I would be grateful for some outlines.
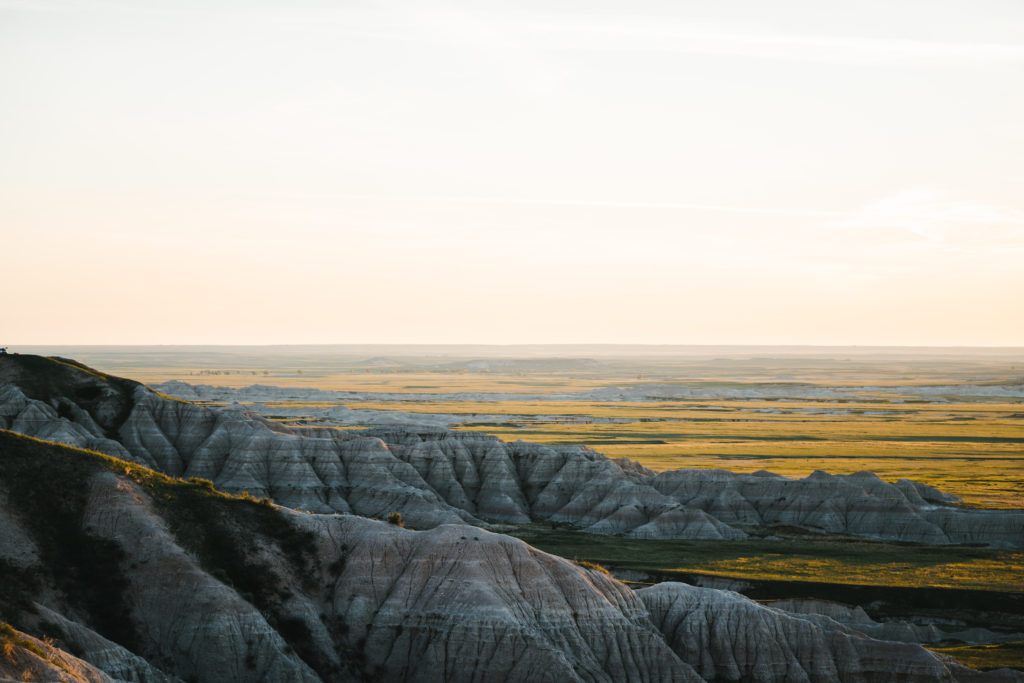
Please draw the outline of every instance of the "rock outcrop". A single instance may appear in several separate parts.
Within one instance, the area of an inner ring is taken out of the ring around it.
[[[785,525],[827,532],[933,544],[985,544],[997,547],[1024,547],[1024,511],[968,509],[950,506],[959,499],[922,484],[904,479],[894,484],[885,482],[869,471],[846,475],[832,475],[819,470],[804,478],[795,480],[765,471],[748,474],[738,474],[722,470],[676,470],[657,474],[649,483],[652,487],[688,508],[697,508],[728,524],[766,526]]]
[[[706,680],[763,683],[778,681],[814,683],[820,681],[895,681],[915,683],[984,679],[980,674],[912,644],[871,639],[825,616],[791,614],[758,604],[736,593],[675,583],[664,583],[637,591],[649,610],[651,617],[675,652]],[[991,679],[1016,680],[1022,676],[1005,670],[991,675]]]
[[[699,681],[703,680],[814,681],[1023,681],[1013,673],[979,674],[915,646],[870,640],[824,617],[814,621],[767,608],[730,593],[669,583],[634,592],[604,573],[537,550],[516,539],[460,523],[419,532],[356,516],[304,514],[248,499],[230,497],[202,485],[178,481],[124,461],[0,431],[0,502],[14,542],[31,546],[7,551],[23,565],[0,561],[0,612],[26,634],[49,632],[56,647],[82,653],[78,680],[217,681],[436,681]]]
[[[187,383],[174,380],[154,386],[160,391],[187,400],[230,402],[286,401],[291,400],[318,401],[402,401],[407,400],[430,401],[456,401],[549,400],[618,401],[629,402],[655,400],[782,398],[793,399],[854,399],[866,392],[892,396],[892,403],[902,403],[909,398],[931,402],[947,402],[950,397],[982,397],[1014,400],[1024,397],[1024,385],[1013,381],[1003,384],[904,385],[900,386],[845,385],[827,386],[797,382],[745,382],[738,384],[693,385],[643,382],[636,384],[565,393],[515,394],[492,392],[434,393],[334,391],[302,387],[281,387],[257,384],[236,388]]]
[[[270,498],[287,507],[318,512],[348,512],[381,518],[397,510],[415,527],[431,527],[445,523],[532,522],[566,523],[589,532],[647,538],[739,539],[745,537],[744,527],[784,525],[827,532],[939,544],[978,543],[1001,547],[1024,547],[1024,510],[972,510],[950,506],[956,499],[927,486],[907,480],[889,484],[866,472],[841,477],[818,472],[798,481],[764,472],[744,476],[720,470],[680,470],[658,474],[634,463],[613,460],[582,446],[550,446],[519,441],[508,443],[484,434],[427,427],[384,427],[361,431],[329,428],[290,428],[234,405],[219,409],[171,399],[129,380],[110,377],[68,361],[30,356],[0,356],[0,427],[134,461],[176,477],[210,479],[221,490]]]

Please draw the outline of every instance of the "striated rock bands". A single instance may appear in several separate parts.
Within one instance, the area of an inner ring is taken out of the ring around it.
[[[979,674],[913,645],[872,640],[825,617],[799,616],[764,607],[732,593],[668,583],[634,592],[602,572],[543,553],[516,539],[458,523],[418,532],[350,515],[306,515],[249,500],[230,498],[200,485],[179,482],[127,463],[0,431],[0,518],[19,547],[7,550],[23,567],[0,563],[3,616],[24,632],[57,631],[56,647],[44,655],[75,675],[68,679],[54,669],[38,670],[50,680],[215,681],[607,681],[974,681],[1024,681],[1012,672]],[[66,556],[73,570],[82,570],[82,557],[107,554],[110,582],[83,584],[76,593],[64,590],[75,574],[52,560],[66,545],[78,547],[81,556]],[[59,493],[71,477],[80,481],[80,488],[63,498]],[[109,604],[124,606],[112,621]],[[36,579],[24,583],[24,569]]]
[[[964,509],[947,505],[958,500],[920,483],[902,480],[895,484],[885,482],[869,471],[846,475],[832,475],[819,470],[798,481],[767,472],[737,474],[721,470],[678,470],[659,474],[650,481],[653,488],[685,506],[698,508],[728,524],[741,525],[786,525],[828,532],[934,544],[957,544],[978,543],[1001,547],[1021,547],[1024,543],[1024,511]]]
[[[907,683],[997,679],[1015,681],[1019,676],[1011,672],[997,672],[989,677],[967,670],[914,644],[875,640],[845,627],[825,616],[792,614],[758,604],[736,593],[675,583],[663,583],[636,591],[649,609],[651,617],[675,652],[707,680],[723,681],[815,683],[821,681],[887,681]]]
[[[785,525],[836,533],[937,544],[977,543],[1003,547],[1024,547],[1024,510],[966,510],[948,505],[956,499],[929,487],[906,479],[892,485],[867,472],[843,476],[818,472],[798,481],[764,472],[744,476],[720,470],[680,470],[658,474],[631,462],[612,460],[588,448],[502,441],[487,435],[426,427],[414,428],[386,427],[360,431],[325,428],[288,428],[237,407],[213,408],[171,399],[129,380],[109,377],[67,361],[29,356],[0,357],[0,427],[137,462],[173,476],[209,479],[224,491],[248,492],[296,509],[383,517],[397,510],[415,527],[429,527],[449,523],[524,522],[539,521],[570,524],[589,532],[647,538],[737,539],[745,537],[743,527]]]

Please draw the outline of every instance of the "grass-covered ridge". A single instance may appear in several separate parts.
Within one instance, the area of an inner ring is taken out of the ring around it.
[[[0,429],[0,491],[40,550],[40,566],[23,569],[0,561],[0,619],[20,626],[32,612],[31,601],[46,587],[56,588],[72,607],[91,616],[95,631],[143,655],[132,627],[124,553],[117,543],[91,535],[81,527],[88,496],[88,481],[103,470],[130,478],[146,493],[180,545],[192,553],[207,572],[236,590],[242,597],[257,607],[301,656],[309,654],[307,628],[284,614],[281,607],[292,589],[274,570],[257,559],[257,546],[281,555],[292,568],[312,569],[316,562],[312,534],[293,525],[269,500],[220,492],[203,480],[185,481],[174,479],[143,466],[94,452],[36,439]],[[307,660],[315,668],[322,671],[321,663]]]
[[[18,625],[33,596],[46,586],[61,592],[71,606],[91,615],[95,631],[132,649],[136,641],[124,596],[127,581],[122,564],[125,552],[115,543],[95,536],[82,529],[82,519],[88,496],[87,480],[103,468],[124,470],[127,463],[97,453],[70,448],[0,430],[0,487],[9,509],[16,513],[38,547],[40,558],[40,570],[19,568],[0,562],[0,580],[8,588],[0,593],[0,618]]]
[[[68,359],[28,355],[0,355],[0,383],[6,382],[16,385],[28,398],[57,405],[59,414],[67,401],[73,403],[90,414],[93,419],[105,432],[108,437],[116,440],[121,426],[128,418],[134,406],[134,392],[140,384],[132,380],[108,375]]]
[[[18,680],[31,681],[36,677],[33,671],[32,660],[36,658],[68,674],[69,678],[74,675],[59,655],[55,656],[54,642],[48,638],[38,642],[19,631],[6,622],[0,622],[0,671],[0,676],[13,674],[18,676]]]
[[[1001,668],[1011,668],[1024,669],[1024,641],[989,645],[979,644],[954,647],[927,647],[931,650],[951,656],[966,666],[982,670],[989,670]]]
[[[28,398],[45,402],[56,407],[61,416],[68,416],[66,410],[69,404],[74,404],[86,411],[105,432],[107,437],[119,441],[119,430],[131,413],[135,405],[135,392],[143,385],[133,380],[107,374],[73,360],[64,358],[18,354],[0,355],[0,383],[9,383],[18,387]],[[152,392],[164,399],[181,402],[158,392]]]

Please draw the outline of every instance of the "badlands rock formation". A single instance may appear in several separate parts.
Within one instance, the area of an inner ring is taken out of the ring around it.
[[[0,357],[0,427],[134,461],[176,477],[211,479],[219,489],[268,497],[285,506],[318,512],[348,512],[377,517],[400,511],[413,526],[425,528],[447,523],[525,522],[538,521],[570,524],[589,532],[648,538],[743,539],[745,526],[787,525],[822,531],[937,544],[977,543],[1003,547],[1024,547],[1024,510],[967,510],[948,505],[957,499],[915,482],[885,483],[869,472],[837,477],[819,471],[800,481],[766,473],[739,475],[717,470],[682,470],[657,474],[632,462],[612,460],[588,448],[502,441],[488,435],[431,428],[387,427],[361,431],[285,427],[236,406],[213,408],[168,398],[130,380],[110,377],[66,360],[14,355]]]
[[[764,471],[751,474],[736,474],[721,470],[677,470],[658,474],[651,482],[652,487],[689,508],[699,508],[720,520],[733,525],[788,525],[829,532],[935,544],[955,544],[978,543],[1001,547],[1021,547],[1024,543],[1024,510],[970,510],[950,506],[957,498],[920,483],[904,479],[894,484],[885,482],[869,471],[835,476],[818,470],[804,479],[794,480]]]
[[[308,515],[246,499],[232,498],[201,485],[177,481],[137,465],[0,431],[0,583],[0,615],[23,633],[55,639],[45,658],[67,664],[49,680],[214,681],[469,681],[492,680],[527,681],[1023,681],[1011,671],[980,674],[913,645],[879,642],[852,632],[826,617],[800,617],[762,606],[731,593],[668,583],[634,592],[603,573],[533,549],[521,541],[460,523],[418,532],[351,515]]]
[[[675,652],[707,680],[765,683],[780,681],[806,682],[864,680],[914,682],[984,679],[982,674],[950,671],[950,662],[913,644],[874,640],[846,628],[826,616],[792,614],[760,605],[736,593],[675,583],[663,583],[637,591],[648,608],[652,619]],[[1006,680],[1012,680],[1018,675],[1006,671]],[[880,660],[889,663],[884,671],[879,666]]]
[[[864,392],[876,394],[894,394],[893,402],[900,403],[911,397],[936,402],[945,402],[951,397],[976,397],[1018,399],[1024,397],[1024,386],[1013,383],[1004,385],[972,384],[911,386],[843,386],[827,387],[793,382],[775,383],[746,383],[742,386],[692,386],[673,384],[644,383],[640,385],[601,388],[577,392],[553,394],[519,394],[470,392],[460,393],[429,393],[333,391],[301,387],[281,387],[257,384],[238,388],[187,383],[174,380],[153,387],[164,393],[187,400],[209,400],[223,402],[247,402],[300,400],[325,402],[366,400],[383,401],[419,400],[424,401],[580,400],[589,401],[642,401],[654,399],[743,399],[756,398],[823,399],[851,399]]]

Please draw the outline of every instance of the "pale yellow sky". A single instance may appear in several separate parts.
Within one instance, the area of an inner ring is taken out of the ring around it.
[[[0,231],[4,298],[0,344],[295,343],[559,343],[1024,345],[1024,4],[1017,2],[568,2],[229,2],[0,0]]]

